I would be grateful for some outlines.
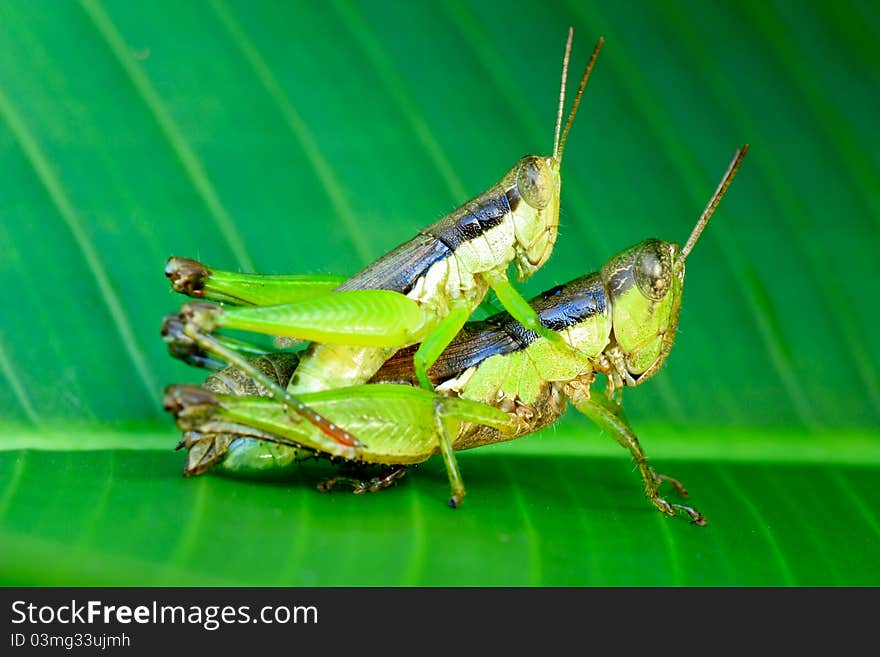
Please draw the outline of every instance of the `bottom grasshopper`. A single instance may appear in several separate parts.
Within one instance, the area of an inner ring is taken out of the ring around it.
[[[466,325],[429,371],[436,392],[419,389],[411,358],[416,346],[400,352],[384,364],[369,384],[303,395],[301,400],[323,416],[364,438],[369,448],[359,450],[333,440],[309,423],[292,424],[284,409],[261,384],[231,366],[210,376],[204,387],[174,385],[166,390],[165,405],[185,434],[180,445],[189,448],[186,474],[198,474],[214,466],[230,474],[272,471],[302,459],[319,456],[351,464],[378,464],[388,467],[381,475],[361,480],[341,476],[323,484],[325,489],[341,481],[355,484],[355,493],[387,487],[404,474],[407,465],[422,462],[439,452],[444,460],[452,489],[449,506],[458,507],[466,494],[454,451],[510,440],[536,431],[559,419],[569,402],[630,451],[642,478],[647,496],[657,509],[669,515],[683,514],[699,525],[706,524],[703,515],[693,507],[668,501],[659,494],[660,484],[667,481],[683,496],[688,495],[678,480],[659,474],[651,467],[621,407],[622,389],[642,384],[659,370],[669,353],[677,331],[686,260],[748,152],[747,144],[737,153],[684,247],[652,238],[620,252],[597,271],[543,293],[530,302],[545,327],[561,336],[567,348],[522,326],[506,312]],[[251,360],[253,364],[283,387],[296,367],[297,354],[272,353]],[[606,375],[606,395],[590,394],[597,372]]]

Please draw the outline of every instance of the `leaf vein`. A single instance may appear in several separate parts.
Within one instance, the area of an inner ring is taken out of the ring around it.
[[[160,405],[155,378],[143,352],[138,344],[127,313],[112,284],[98,252],[82,225],[78,215],[58,175],[49,162],[42,149],[5,93],[0,88],[0,115],[7,124],[25,156],[61,218],[72,234],[93,278],[125,349],[139,375],[149,397],[154,405]]]
[[[146,75],[131,56],[121,35],[103,8],[94,0],[80,0],[80,5],[88,16],[118,62],[157,123],[183,168],[190,182],[208,210],[217,228],[226,241],[242,269],[246,271],[254,271],[254,265],[235,224],[219,197],[198,156],[189,144]]]

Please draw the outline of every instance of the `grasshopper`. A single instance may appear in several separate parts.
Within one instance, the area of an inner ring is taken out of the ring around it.
[[[519,160],[500,181],[344,282],[325,278],[315,279],[312,286],[308,277],[270,277],[215,271],[192,259],[171,257],[165,269],[175,291],[197,298],[241,305],[227,308],[198,301],[184,305],[179,314],[168,316],[162,330],[173,354],[196,364],[210,363],[209,353],[243,370],[286,406],[307,419],[329,437],[345,446],[364,447],[350,430],[328,421],[301,401],[303,394],[365,383],[400,348],[419,343],[412,355],[417,380],[428,391],[433,387],[427,372],[492,288],[504,309],[529,329],[561,345],[561,337],[543,326],[534,311],[509,281],[506,273],[512,262],[521,281],[527,279],[549,259],[557,236],[561,182],[560,170],[567,138],[603,39],[599,39],[583,75],[564,128],[562,123],[568,67],[573,33],[570,28],[565,49],[552,156],[529,155]],[[276,336],[281,339],[312,341],[289,380],[284,387],[258,369],[240,354],[239,346],[211,334],[221,328],[242,329]]]
[[[640,385],[657,373],[670,352],[677,329],[687,259],[738,170],[749,146],[738,150],[683,248],[674,243],[650,238],[615,255],[600,270],[554,288],[529,302],[544,326],[572,349],[559,348],[559,343],[521,325],[510,313],[502,312],[485,320],[467,323],[428,372],[435,386],[434,393],[419,388],[411,357],[415,347],[402,350],[383,364],[368,384],[307,394],[303,398],[310,406],[370,439],[370,449],[360,452],[335,442],[306,425],[290,425],[276,401],[259,396],[260,390],[242,373],[231,369],[210,376],[205,388],[173,385],[166,390],[165,404],[185,434],[181,444],[190,448],[188,470],[195,474],[215,463],[228,472],[269,470],[305,457],[318,456],[389,466],[380,477],[354,482],[356,492],[384,488],[400,477],[408,464],[422,462],[439,451],[443,455],[452,491],[449,506],[458,507],[466,493],[453,452],[508,440],[532,433],[554,422],[570,403],[630,451],[642,478],[647,497],[658,510],[669,515],[683,514],[696,524],[706,524],[703,515],[691,506],[669,502],[658,493],[661,484],[668,481],[683,497],[688,494],[679,482],[652,469],[635,433],[622,411],[622,389]],[[264,355],[259,366],[276,376],[280,385],[295,372],[295,354]],[[605,396],[590,394],[597,372],[606,375]],[[326,487],[348,478],[328,481]]]

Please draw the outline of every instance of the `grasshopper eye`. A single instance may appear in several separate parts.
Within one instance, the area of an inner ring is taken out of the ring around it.
[[[535,156],[529,156],[519,162],[516,180],[517,190],[522,199],[534,208],[541,209],[549,204],[552,196],[552,175],[549,167],[545,159]]]
[[[672,268],[671,258],[668,250],[664,248],[661,242],[654,240],[649,240],[642,248],[637,258],[634,272],[637,285],[642,293],[648,298],[657,301],[661,300],[667,294],[671,283]]]

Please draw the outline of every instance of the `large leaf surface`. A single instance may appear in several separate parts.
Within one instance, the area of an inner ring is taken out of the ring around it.
[[[880,244],[880,141],[875,125],[880,89],[880,15],[871,3],[625,3],[457,3],[403,7],[399,3],[0,2],[0,280],[7,295],[0,322],[0,577],[7,583],[457,584],[878,584],[880,405],[876,256]],[[157,334],[160,318],[178,304],[161,272],[169,254],[194,256],[223,268],[269,272],[352,273],[499,178],[521,154],[547,151],[552,143],[559,61],[567,25],[575,25],[574,71],[584,63],[598,34],[607,38],[565,155],[561,235],[552,260],[524,288],[532,293],[598,268],[611,254],[650,235],[683,242],[737,145],[751,143],[748,160],[691,259],[679,337],[668,364],[655,380],[627,394],[628,411],[658,469],[682,478],[711,522],[705,530],[662,518],[647,505],[625,454],[578,417],[519,443],[461,455],[470,497],[458,513],[443,508],[446,482],[439,462],[420,467],[399,488],[376,496],[317,495],[310,470],[292,482],[261,484],[208,477],[183,481],[175,433],[159,402],[164,384],[202,376],[169,359]]]

